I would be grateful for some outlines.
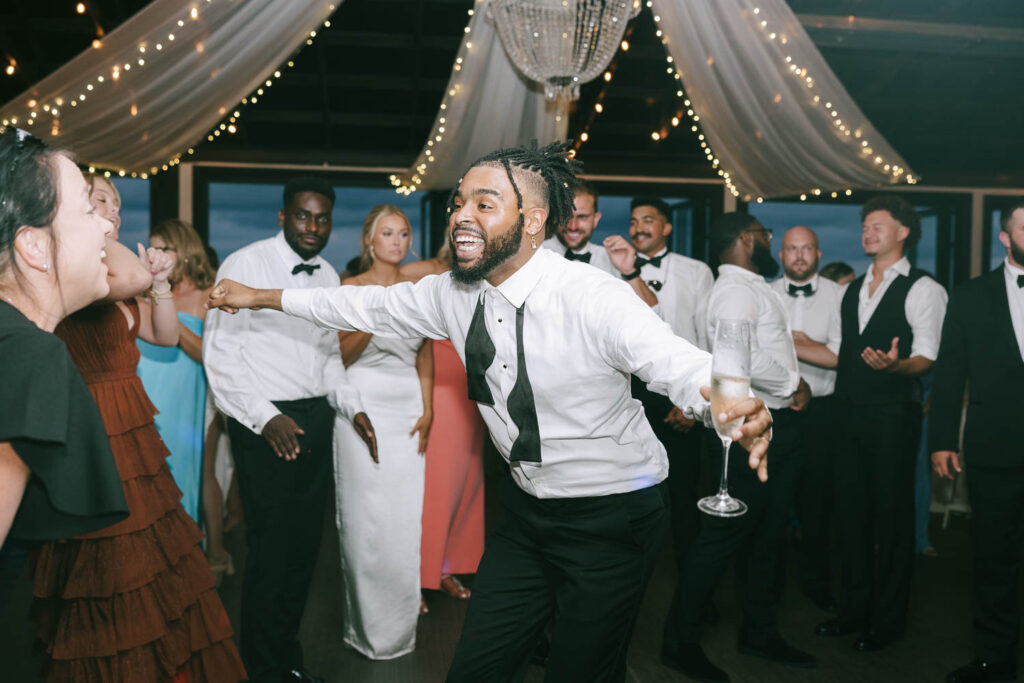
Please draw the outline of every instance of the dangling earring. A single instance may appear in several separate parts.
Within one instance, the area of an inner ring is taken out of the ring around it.
[[[536,242],[536,236],[535,234],[531,234],[531,243],[532,249],[537,250],[538,246]]]

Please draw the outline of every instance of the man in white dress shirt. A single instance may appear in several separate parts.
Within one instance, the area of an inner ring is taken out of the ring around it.
[[[833,399],[838,351],[841,339],[840,304],[844,288],[817,273],[821,255],[816,234],[805,226],[795,226],[784,234],[780,254],[784,276],[771,284],[786,306],[799,362],[800,375],[809,387],[813,399],[796,418],[800,434],[801,462],[797,498],[801,536],[799,554],[799,572],[802,591],[820,609],[827,612],[836,612],[829,550],[834,488]]]
[[[543,148],[500,150],[471,165],[454,192],[448,232],[453,255],[451,273],[385,288],[368,286],[313,290],[259,291],[225,280],[212,291],[210,304],[230,310],[255,306],[278,309],[328,327],[363,330],[384,336],[450,338],[466,363],[470,397],[476,401],[498,451],[509,463],[510,475],[498,486],[504,513],[488,539],[448,681],[521,681],[542,627],[552,618],[554,630],[546,677],[558,681],[624,681],[628,637],[663,536],[664,508],[657,485],[667,474],[668,462],[638,403],[628,395],[631,372],[671,396],[690,418],[707,420],[706,384],[710,381],[710,356],[680,338],[622,282],[539,247],[546,230],[556,229],[571,218],[574,163],[561,142]],[[750,451],[749,464],[766,477],[765,455],[770,418],[761,401],[751,397],[731,410],[746,417],[740,436]]]
[[[248,552],[243,580],[240,634],[241,654],[252,682],[320,681],[304,671],[298,631],[320,543],[324,511],[332,480],[333,425],[336,411],[352,420],[375,453],[371,426],[354,387],[347,383],[337,334],[273,310],[253,310],[234,316],[212,310],[206,318],[203,340],[204,365],[217,407],[229,417],[228,427],[246,519]],[[317,178],[298,178],[287,183],[278,220],[282,230],[272,237],[251,244],[226,257],[217,278],[234,278],[264,287],[335,287],[340,281],[332,266],[318,255],[330,238],[334,191],[330,184]]]
[[[749,321],[751,333],[750,386],[772,411],[774,422],[768,482],[760,481],[741,466],[743,452],[730,448],[729,493],[749,506],[746,514],[733,518],[703,516],[699,533],[687,553],[665,632],[662,662],[698,680],[726,682],[730,676],[709,661],[700,646],[701,616],[731,558],[737,557],[736,568],[743,618],[737,640],[739,652],[794,666],[809,667],[816,665],[814,657],[789,645],[777,631],[779,552],[795,496],[799,463],[799,437],[793,408],[802,408],[810,397],[805,384],[799,378],[797,357],[785,305],[764,279],[776,275],[779,267],[770,253],[771,234],[752,215],[728,212],[713,221],[710,231],[710,253],[720,261],[719,276],[698,316],[703,336],[712,347],[717,320],[736,319]],[[722,445],[715,431],[707,430],[706,445],[712,454],[713,472],[722,472]]]
[[[602,215],[598,208],[598,192],[592,184],[581,179],[574,189],[574,207],[572,219],[543,242],[542,246],[563,255],[567,260],[575,260],[590,264],[614,276],[618,276],[619,272],[612,264],[604,247],[591,243],[592,235],[599,223]]]
[[[867,273],[851,282],[841,302],[841,337],[835,392],[837,416],[833,442],[836,446],[836,516],[842,566],[838,617],[819,624],[815,631],[826,638],[860,632],[853,645],[857,651],[875,651],[889,646],[905,629],[913,563],[914,495],[914,469],[921,422],[921,392],[919,378],[930,370],[937,356],[947,297],[945,289],[923,271],[913,268],[904,253],[920,239],[920,218],[912,205],[895,195],[879,195],[862,206],[862,246],[873,262]]]

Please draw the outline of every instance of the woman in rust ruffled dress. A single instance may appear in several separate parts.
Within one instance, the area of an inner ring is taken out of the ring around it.
[[[135,371],[140,354],[135,343],[140,327],[153,322],[141,320],[140,306],[133,297],[125,302],[102,304],[87,308],[65,319],[57,329],[88,386],[101,413],[120,474],[130,513],[129,518],[97,532],[44,545],[37,557],[34,571],[35,615],[39,622],[39,637],[46,647],[45,680],[60,681],[233,683],[247,678],[232,638],[232,628],[215,588],[209,566],[200,546],[201,532],[179,503],[181,495],[166,464],[167,451],[154,425],[154,409]],[[106,248],[112,279],[126,268],[125,247],[111,241]],[[156,294],[148,308],[172,305],[168,288],[165,296],[154,286]]]

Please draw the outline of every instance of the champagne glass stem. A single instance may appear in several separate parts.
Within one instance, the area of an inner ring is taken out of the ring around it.
[[[720,482],[719,497],[728,495],[727,490],[727,475],[729,450],[732,442],[732,439],[728,437],[720,437],[723,445],[723,457],[722,474]]]

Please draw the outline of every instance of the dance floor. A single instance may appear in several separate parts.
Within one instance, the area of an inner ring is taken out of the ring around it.
[[[826,640],[813,635],[814,624],[828,616],[815,609],[796,589],[796,577],[790,562],[789,580],[780,611],[780,630],[790,643],[815,654],[820,661],[817,669],[795,669],[738,654],[734,643],[739,617],[732,578],[726,575],[714,600],[721,616],[718,623],[705,629],[704,645],[710,659],[730,672],[733,681],[786,682],[943,681],[946,673],[972,657],[970,618],[971,572],[967,518],[953,517],[947,530],[941,530],[938,517],[933,515],[932,540],[940,555],[935,558],[917,557],[908,635],[886,651],[861,655],[852,649],[853,637]],[[443,680],[462,624],[465,604],[438,593],[428,594],[429,614],[420,618],[416,652],[396,660],[377,662],[367,660],[342,644],[341,581],[332,513],[325,521],[324,541],[301,631],[308,669],[334,683],[431,683]],[[673,560],[667,545],[645,598],[630,649],[627,680],[633,683],[664,683],[689,680],[659,664],[661,626],[674,586]],[[23,579],[0,614],[0,681],[29,682],[38,680],[32,649],[32,627],[29,621],[30,585]],[[240,575],[226,578],[220,591],[233,622],[237,624],[240,595]],[[243,530],[235,529],[225,539],[239,569],[244,563]],[[527,682],[543,681],[543,669],[531,667]],[[1024,647],[1017,658],[1024,662]]]

